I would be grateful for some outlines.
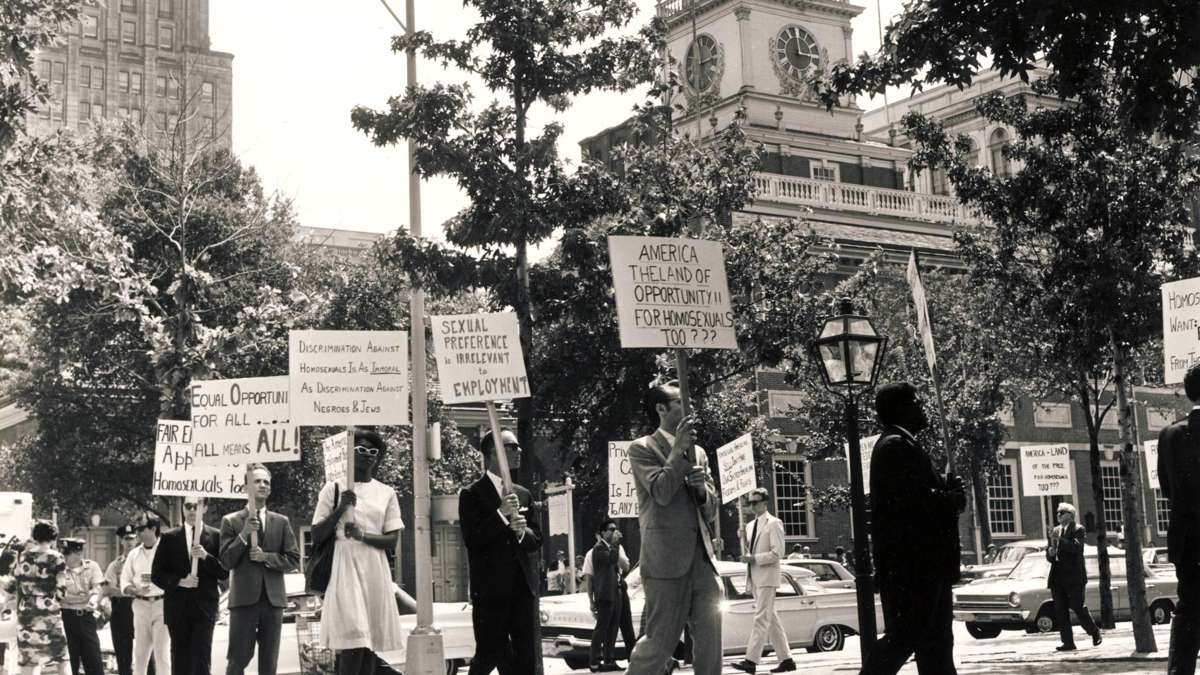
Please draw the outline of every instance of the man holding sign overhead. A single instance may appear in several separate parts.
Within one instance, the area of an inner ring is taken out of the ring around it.
[[[534,665],[539,647],[535,640],[539,581],[534,557],[541,547],[542,538],[537,519],[525,519],[532,499],[528,489],[514,483],[507,495],[504,488],[503,469],[493,434],[489,431],[481,438],[480,449],[486,461],[486,474],[459,494],[459,514],[462,533],[468,553],[473,624],[476,648],[468,675],[485,675],[497,669],[501,675],[527,675],[536,671]],[[515,434],[504,428],[500,435],[508,469],[515,470],[520,466],[522,452]]]

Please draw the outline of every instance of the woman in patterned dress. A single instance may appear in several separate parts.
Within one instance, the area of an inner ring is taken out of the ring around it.
[[[37,522],[32,529],[32,539],[17,559],[9,576],[0,578],[0,584],[8,594],[16,593],[18,598],[18,629],[17,640],[19,660],[23,675],[31,675],[40,663],[43,674],[56,665],[59,675],[66,675],[70,672],[66,638],[63,626],[59,602],[66,590],[66,558],[56,549],[57,529],[49,522]]]

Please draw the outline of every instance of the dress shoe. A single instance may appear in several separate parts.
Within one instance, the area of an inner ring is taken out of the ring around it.
[[[788,672],[796,671],[797,669],[795,662],[791,658],[787,658],[781,661],[780,661],[778,665],[769,672],[775,673]]]
[[[747,660],[743,660],[732,664],[732,667],[743,672],[753,674],[756,672],[756,664]]]
[[[1101,642],[1104,642],[1104,636],[1100,634],[1100,631],[1096,631],[1096,634],[1092,636],[1092,647],[1099,647]]]
[[[1061,645],[1056,647],[1056,651],[1063,652],[1076,651],[1076,646],[1072,644],[1073,645]]]
[[[680,663],[677,659],[671,658],[668,661],[666,669],[663,675],[672,675],[676,670],[680,668]]]
[[[606,662],[601,665],[601,672],[622,672],[626,669],[613,661],[609,662]]]

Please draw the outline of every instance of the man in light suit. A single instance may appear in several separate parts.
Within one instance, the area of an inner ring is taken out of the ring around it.
[[[770,671],[774,673],[795,671],[796,667],[791,655],[788,639],[774,606],[777,588],[781,579],[780,561],[785,553],[785,534],[783,522],[769,513],[767,506],[768,491],[758,487],[747,495],[746,501],[755,517],[746,527],[745,539],[749,550],[740,558],[747,566],[747,587],[753,594],[755,601],[754,623],[748,641],[745,659],[732,665],[737,669],[753,675],[760,661],[765,642],[768,638],[780,660],[779,665]]]
[[[1159,435],[1158,475],[1163,496],[1169,501],[1168,557],[1174,566],[1178,582],[1177,591],[1179,599],[1171,628],[1168,668],[1169,675],[1192,675],[1195,671],[1197,655],[1200,650],[1200,364],[1190,367],[1184,377],[1184,390],[1193,407],[1187,417],[1163,429]]]
[[[628,450],[639,502],[639,522],[642,535],[640,565],[646,597],[643,613],[645,631],[633,649],[626,675],[663,675],[686,624],[694,640],[694,666],[696,675],[719,675],[722,668],[720,609],[721,592],[716,571],[713,542],[719,500],[704,449],[696,445],[692,418],[683,416],[679,387],[669,383],[650,387],[645,402],[650,419],[658,428],[653,434],[634,441]]]
[[[229,641],[226,675],[241,675],[254,655],[257,642],[259,675],[276,675],[283,609],[286,605],[287,598],[283,575],[297,567],[300,555],[296,539],[287,517],[267,510],[265,505],[271,491],[271,473],[261,464],[248,464],[247,469],[247,490],[253,491],[258,508],[252,514],[248,508],[226,515],[222,520],[219,558],[222,566],[231,572],[229,595]],[[253,533],[258,536],[258,546],[250,546]]]

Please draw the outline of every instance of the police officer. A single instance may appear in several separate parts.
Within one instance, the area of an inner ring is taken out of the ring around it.
[[[103,667],[97,630],[98,606],[105,581],[103,573],[97,563],[82,556],[85,543],[82,539],[64,538],[60,540],[66,563],[66,591],[60,605],[73,674],[80,675],[80,665],[86,675],[103,675]]]
[[[138,545],[137,536],[132,526],[122,525],[116,529],[116,535],[121,543],[122,554],[108,565],[105,576],[106,580],[105,592],[110,599],[111,607],[110,630],[118,668],[118,675],[132,675],[133,625],[132,597],[125,595],[121,589],[120,574],[129,552]]]

